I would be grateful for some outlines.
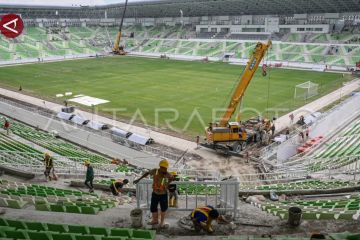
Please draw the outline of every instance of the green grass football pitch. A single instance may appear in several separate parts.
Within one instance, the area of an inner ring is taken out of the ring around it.
[[[203,133],[203,124],[207,125],[212,119],[214,109],[225,107],[244,67],[223,63],[209,63],[127,57],[111,57],[103,58],[23,65],[19,66],[2,67],[0,71],[0,85],[17,90],[21,84],[24,92],[58,102],[63,102],[64,98],[55,98],[56,94],[70,92],[109,100],[109,103],[97,106],[98,111],[113,116],[116,108],[116,117],[120,120],[130,121],[135,120],[136,122],[158,127],[164,130],[169,126],[187,135],[192,136]],[[296,85],[309,81],[320,84],[319,90],[320,94],[307,101],[308,102],[342,86],[342,81],[347,81],[350,77],[343,78],[341,74],[279,69],[269,69],[268,77],[263,77],[259,69],[245,94],[241,109],[246,110],[242,115],[242,120],[256,115],[256,112],[248,109],[254,109],[271,118],[277,114],[273,111],[266,111],[266,109],[279,109],[278,116],[282,115],[306,103],[302,100],[294,100],[294,90]],[[215,116],[220,117],[220,110]],[[169,123],[165,125],[167,119]]]

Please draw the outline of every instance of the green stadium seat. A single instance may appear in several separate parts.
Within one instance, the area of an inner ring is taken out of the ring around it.
[[[13,227],[4,226],[0,226],[0,237],[6,237],[5,232],[6,231],[14,231],[17,229]]]
[[[98,208],[99,208],[100,211],[103,211],[107,209],[108,207],[108,205],[106,204],[98,204],[91,207]]]
[[[28,236],[26,232],[22,230],[7,230],[9,231],[5,231],[5,235],[7,238],[20,239],[29,239]]]
[[[84,235],[89,234],[89,231],[87,227],[86,226],[70,225],[68,227],[69,230],[68,231],[69,233],[84,234]]]
[[[75,235],[74,234],[66,233],[51,233],[52,239],[55,240],[76,240],[75,237]]]
[[[320,214],[319,219],[322,220],[334,220],[334,218],[335,220],[334,213],[324,213],[324,212]]]
[[[81,209],[81,213],[84,214],[95,214],[95,215],[99,212],[99,208],[90,207],[84,206],[82,206]]]
[[[39,191],[36,195],[36,196],[43,197],[47,197],[47,194],[45,193],[39,193]]]
[[[89,233],[93,235],[109,236],[110,234],[110,230],[108,228],[98,227],[89,227]]]
[[[81,211],[80,207],[76,206],[65,206],[65,209],[67,213],[75,213],[80,214],[81,212]]]
[[[316,213],[314,212],[303,212],[302,215],[302,219],[307,220],[314,220],[318,219],[318,217]]]
[[[38,197],[36,197],[35,200],[35,204],[37,205],[44,204],[48,204],[48,202],[46,198]]]
[[[128,238],[126,237],[102,237],[101,240],[128,240]]]
[[[53,212],[65,212],[65,209],[63,205],[61,205],[51,204],[50,206],[50,210]]]
[[[8,204],[7,199],[1,198],[0,199],[0,207],[8,207]]]
[[[25,223],[23,221],[13,220],[7,220],[8,226],[13,227],[17,229],[22,229],[26,230],[27,229]]]
[[[127,229],[123,228],[125,229],[121,229],[119,228],[117,229],[111,229],[111,234],[110,234],[111,236],[120,237],[126,237],[130,238],[132,234],[131,235],[131,230]]]
[[[8,226],[8,224],[6,220],[2,218],[0,218],[0,226]]]
[[[46,223],[48,231],[56,232],[61,233],[67,233],[68,231],[68,227],[69,226],[60,224],[56,224]]]
[[[343,214],[339,214],[338,220],[355,220],[353,218],[353,214],[345,213],[341,213]]]
[[[133,234],[132,237],[135,238],[149,239],[153,239],[154,236],[152,235],[150,231],[142,230],[133,230]]]
[[[50,211],[50,205],[46,203],[42,203],[40,204],[35,204],[35,209],[39,211]]]
[[[28,231],[27,233],[29,237],[29,239],[34,240],[52,240],[52,238],[50,234],[45,232],[36,232]]]
[[[90,236],[82,235],[76,235],[75,238],[77,240],[101,240],[101,237],[99,236],[92,236],[88,235]]]
[[[347,240],[359,240],[360,238],[360,234],[351,234],[347,236],[346,239]]]
[[[360,207],[358,206],[351,206],[351,205],[346,208],[349,210],[360,210]]]
[[[45,231],[47,230],[44,224],[43,223],[35,222],[25,222],[26,227],[28,230],[39,231]]]

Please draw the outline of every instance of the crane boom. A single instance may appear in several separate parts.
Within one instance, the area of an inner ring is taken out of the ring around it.
[[[120,49],[120,43],[122,34],[122,30],[124,18],[126,13],[128,2],[128,0],[126,0],[123,13],[120,24],[118,34],[117,32],[116,38],[114,43],[113,52],[113,53],[122,55],[123,51],[124,50]]]
[[[271,46],[272,42],[269,40],[267,44],[259,42],[256,46],[254,51],[241,77],[240,83],[239,83],[234,92],[231,99],[226,111],[220,120],[219,125],[221,127],[225,127],[233,115],[242,99],[247,88],[256,71],[266,52]]]

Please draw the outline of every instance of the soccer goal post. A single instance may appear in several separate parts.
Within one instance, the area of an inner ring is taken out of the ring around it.
[[[303,83],[295,86],[294,98],[297,99],[301,99],[306,100],[314,96],[318,95],[318,87],[319,85],[314,83],[310,81]]]

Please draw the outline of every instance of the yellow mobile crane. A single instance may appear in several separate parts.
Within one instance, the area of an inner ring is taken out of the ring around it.
[[[249,124],[241,124],[239,114],[236,122],[230,122],[230,121],[241,101],[248,86],[265,54],[272,44],[270,40],[266,43],[258,42],[248,62],[246,67],[236,88],[234,91],[227,109],[218,123],[210,123],[208,127],[205,129],[206,133],[206,143],[201,144],[203,146],[217,150],[223,150],[227,153],[230,153],[235,155],[241,152],[246,146],[247,142],[254,137],[254,135],[259,129],[248,129]],[[265,120],[260,123],[260,118],[255,125],[261,130],[270,128],[270,120]]]
[[[122,31],[123,23],[125,15],[127,8],[128,0],[126,0],[123,13],[121,20],[120,26],[115,40],[113,49],[113,53],[117,55],[126,55],[126,51],[125,53],[123,46],[120,46],[120,43],[122,35]]]

